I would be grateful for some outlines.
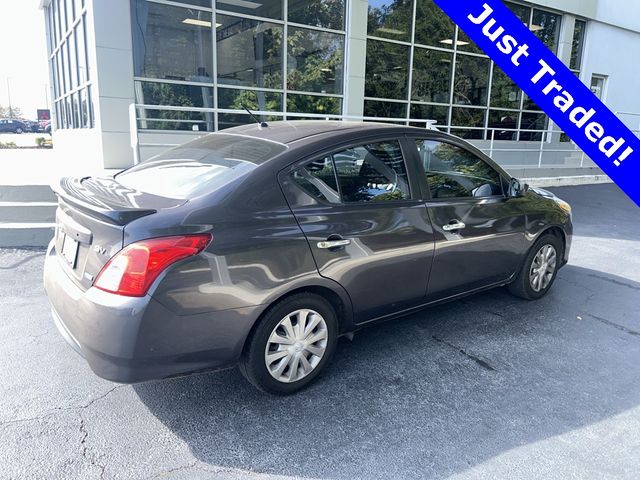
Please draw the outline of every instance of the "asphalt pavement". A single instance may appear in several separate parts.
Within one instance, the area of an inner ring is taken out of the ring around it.
[[[553,189],[574,206],[575,238],[570,264],[562,269],[550,294],[536,303],[519,300],[500,288],[358,332],[352,342],[341,338],[335,360],[316,384],[295,396],[283,398],[264,395],[247,384],[236,369],[132,386],[114,384],[97,378],[55,330],[42,286],[43,251],[0,250],[0,479],[143,478],[202,479],[224,478],[385,479],[637,479],[640,471],[640,210],[612,184]]]

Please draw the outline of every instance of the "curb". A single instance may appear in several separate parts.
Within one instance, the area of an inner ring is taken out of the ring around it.
[[[534,187],[550,187],[573,186],[599,184],[613,183],[609,177],[605,175],[586,175],[584,176],[547,177],[522,178],[520,180]]]

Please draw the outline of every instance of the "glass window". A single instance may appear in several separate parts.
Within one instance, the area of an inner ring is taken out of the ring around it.
[[[550,12],[534,9],[533,14],[533,20],[530,29],[554,54],[557,53],[561,22],[562,16]]]
[[[132,4],[133,27],[134,73],[137,76],[211,83],[213,64],[211,21],[211,12],[166,5],[139,0],[135,0]]]
[[[166,105],[184,107],[213,108],[213,89],[209,87],[194,85],[172,84],[156,82],[135,81],[136,103],[148,105]]]
[[[84,19],[84,14],[82,19],[76,27],[77,59],[78,64],[77,66],[78,70],[79,82],[82,86],[88,79],[87,63],[86,44],[85,30]]]
[[[367,31],[369,35],[403,41],[411,41],[411,31],[413,11],[413,0],[396,0],[392,1],[384,0],[369,0],[368,13],[368,24]]]
[[[493,133],[493,139],[498,140],[508,140],[513,141],[517,140],[517,130],[519,123],[520,112],[516,111],[490,110],[489,115],[489,129],[487,135],[487,139],[491,139]]]
[[[450,102],[451,81],[453,61],[453,55],[450,53],[439,51],[420,48],[415,48],[414,51],[412,99],[425,102],[446,103]]]
[[[470,52],[472,53],[485,54],[466,34],[462,29],[458,28],[458,34],[456,44],[458,51]]]
[[[543,113],[539,113],[523,112],[521,117],[520,128],[522,130],[536,130],[534,131],[520,131],[520,141],[540,141],[544,133],[538,130],[545,130],[547,126],[547,116]]]
[[[243,86],[274,88],[282,88],[283,36],[283,27],[276,24],[223,15],[216,15],[218,25],[216,34],[217,42],[217,53],[218,79],[219,83]]]
[[[73,89],[78,86],[78,70],[77,55],[75,37],[75,30],[72,29],[70,34],[67,40],[69,56],[70,88]]]
[[[214,120],[213,113],[206,112],[184,111],[180,111],[146,108],[147,109],[138,108],[138,128],[142,130],[148,129],[155,130],[173,130],[196,131],[214,131]]]
[[[409,47],[382,41],[368,40],[367,45],[365,85],[365,96],[386,99],[407,99],[409,56]]]
[[[398,140],[364,145],[347,149],[332,155],[336,170],[342,199],[346,203],[406,200],[410,198],[409,183],[403,156]]]
[[[426,175],[432,198],[436,199],[447,198],[472,197],[480,198],[503,195],[500,176],[494,169],[483,160],[467,150],[448,143],[428,140],[417,140],[416,144],[423,168]]]
[[[416,13],[415,38],[415,42],[423,45],[434,46],[445,48],[453,48],[454,37],[455,33],[455,25],[445,13],[431,0],[417,0]]]
[[[333,161],[330,155],[322,159],[311,162],[293,172],[290,176],[293,182],[299,186],[303,191],[316,200],[332,203],[340,203],[340,196],[336,179]]]
[[[528,7],[510,2],[504,2],[507,7],[511,10],[513,14],[517,16],[525,25],[529,25],[531,13],[531,9]]]
[[[490,59],[467,55],[458,55],[456,62],[456,69],[454,85],[454,103],[461,105],[469,105],[486,106],[488,98],[488,90],[490,63]]]
[[[605,89],[606,77],[599,75],[592,75],[590,89],[595,96],[599,99],[604,100]]]
[[[451,129],[451,133],[466,139],[484,139],[484,126],[486,111],[485,109],[478,109],[454,107],[452,109],[452,117],[451,122],[452,126],[477,127],[472,129]]]
[[[336,30],[344,30],[345,10],[345,0],[288,0],[288,21],[301,24],[328,28]]]
[[[243,105],[251,110],[266,111],[282,111],[283,102],[282,101],[282,94],[273,92],[258,91],[250,90],[244,90],[225,88],[218,88],[218,107],[226,109],[234,109],[238,110],[243,109]]]
[[[241,0],[215,0],[216,8],[220,10],[238,13],[281,20],[283,19],[283,0],[260,0],[259,2],[255,1]],[[200,0],[206,3],[210,5],[210,0]]]
[[[320,96],[293,94],[288,92],[287,97],[287,111],[295,113],[333,114],[338,116],[341,112],[341,99],[339,98]]]
[[[518,86],[496,65],[494,63],[491,96],[491,106],[494,107],[505,108],[520,109],[521,103],[522,92]]]
[[[573,38],[571,55],[570,64],[570,68],[574,70],[580,70],[582,61],[586,23],[585,21],[577,20],[576,19],[575,24]]]
[[[342,94],[344,39],[343,35],[293,27],[289,27],[288,31],[287,88],[292,90],[325,93]]]
[[[436,120],[438,125],[448,125],[449,107],[447,106],[426,105],[418,104],[411,104],[410,117],[413,119],[432,120]],[[415,125],[424,127],[426,125],[424,124],[415,123]]]
[[[403,118],[406,118],[407,110],[407,105],[406,103],[365,100],[364,105],[364,116],[369,117]]]
[[[542,109],[527,95],[523,91],[524,98],[523,105],[523,109],[526,110],[538,111],[542,111]]]
[[[255,138],[218,133],[195,140],[156,156],[117,175],[118,182],[127,187],[165,197],[185,199],[212,192],[235,180],[251,171],[257,166],[284,152],[288,148],[284,145]]]

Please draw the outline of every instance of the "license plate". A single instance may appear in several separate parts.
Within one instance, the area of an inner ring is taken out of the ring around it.
[[[70,264],[72,268],[76,268],[75,267],[78,251],[78,242],[72,238],[67,235],[63,233],[62,255],[65,260]]]

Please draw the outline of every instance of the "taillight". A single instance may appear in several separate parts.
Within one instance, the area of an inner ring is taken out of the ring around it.
[[[120,251],[108,261],[98,275],[94,283],[94,287],[108,292],[126,296],[141,297],[145,295],[151,285],[165,269],[176,262],[199,253],[207,247],[213,237],[209,234],[163,237],[144,240],[130,244]]]

